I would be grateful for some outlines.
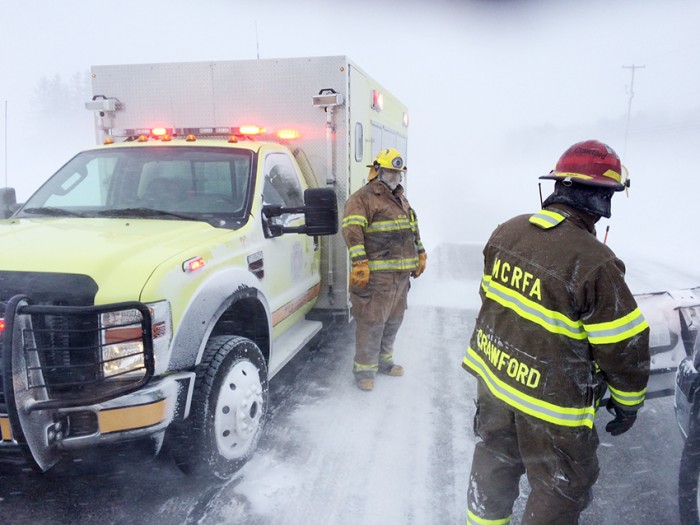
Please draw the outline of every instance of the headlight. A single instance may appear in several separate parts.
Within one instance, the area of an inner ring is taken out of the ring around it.
[[[131,309],[104,313],[100,315],[101,329],[102,369],[105,378],[126,378],[131,379],[145,375],[144,344],[144,338],[150,338],[155,356],[163,347],[168,348],[171,335],[170,305],[167,301],[147,305],[151,316],[151,334],[145,333],[142,313],[136,309]]]

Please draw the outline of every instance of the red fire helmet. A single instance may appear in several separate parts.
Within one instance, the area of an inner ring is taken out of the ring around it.
[[[624,190],[629,184],[626,169],[621,164],[619,157],[611,147],[597,140],[587,140],[573,145],[566,150],[559,159],[554,170],[540,178],[575,182],[587,185],[605,187],[618,191]]]

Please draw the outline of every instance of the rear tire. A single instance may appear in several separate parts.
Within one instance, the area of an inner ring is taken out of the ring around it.
[[[698,525],[700,522],[699,514],[700,502],[698,491],[698,486],[700,478],[700,433],[697,428],[691,428],[683,449],[680,466],[678,491],[679,495],[679,512],[682,525]]]
[[[267,367],[261,351],[251,340],[242,337],[218,336],[208,340],[202,361],[196,370],[195,388],[189,418],[176,429],[176,438],[173,444],[173,455],[178,466],[186,474],[213,481],[229,480],[252,456],[261,435],[267,411],[268,391]]]

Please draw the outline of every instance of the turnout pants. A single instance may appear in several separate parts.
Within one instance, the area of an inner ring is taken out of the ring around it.
[[[599,469],[596,453],[599,442],[595,428],[569,428],[550,424],[511,409],[506,404],[495,398],[479,379],[475,431],[481,439],[475,447],[469,483],[467,524],[492,525],[504,525],[510,523],[513,504],[519,493],[519,479],[525,472],[531,487],[521,525],[575,525],[591,498],[591,488],[598,477]]]
[[[407,295],[409,287],[409,272],[377,271],[370,273],[369,283],[364,289],[352,288],[350,297],[352,308],[352,314],[356,322],[356,348],[353,371],[357,380],[374,377],[378,370],[390,369],[393,364],[393,347],[396,335],[402,323],[407,304]]]

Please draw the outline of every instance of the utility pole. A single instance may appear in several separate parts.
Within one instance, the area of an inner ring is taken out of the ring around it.
[[[625,140],[624,145],[623,158],[625,158],[627,149],[629,127],[630,123],[631,113],[632,101],[634,94],[634,81],[635,73],[636,69],[640,69],[645,68],[645,65],[638,66],[636,65],[632,65],[630,66],[621,66],[625,69],[630,69],[631,71],[630,95],[629,97],[627,117],[625,133]]]
[[[260,59],[259,46],[258,29],[257,25],[257,21],[255,21],[256,42],[257,59],[259,60]]]
[[[4,107],[4,132],[5,166],[5,187],[8,187],[8,102],[9,101],[5,100]]]

